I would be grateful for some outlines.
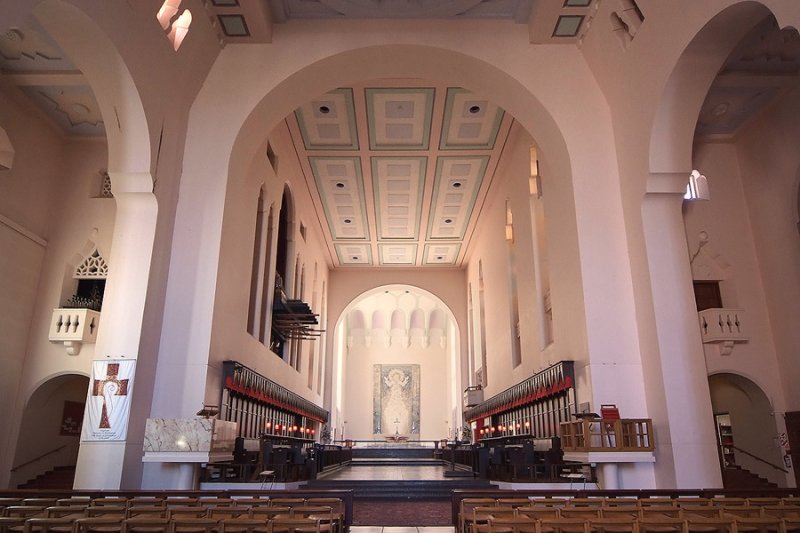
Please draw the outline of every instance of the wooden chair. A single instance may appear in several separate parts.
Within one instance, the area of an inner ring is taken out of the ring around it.
[[[638,522],[639,533],[688,533],[686,521],[681,518],[667,517],[659,517],[653,516],[640,518]]]
[[[600,517],[604,519],[615,519],[619,520],[638,519],[640,515],[640,509],[636,506],[629,506],[614,507],[603,507],[600,511]]]
[[[618,516],[619,517],[607,518],[605,517],[589,519],[588,524],[589,528],[592,533],[638,533],[638,518],[634,517],[630,517]]]
[[[186,497],[172,496],[168,496],[165,500],[165,504],[168,508],[170,507],[174,507],[199,506],[200,504],[199,499],[195,497]]]
[[[28,518],[25,522],[22,531],[25,533],[71,533],[74,521],[79,517],[73,514],[54,517],[40,517]]]
[[[628,507],[639,507],[639,499],[632,497],[610,497],[605,499],[603,506],[605,508]]]
[[[735,522],[738,533],[786,533],[785,524],[783,519],[771,516],[750,517],[732,516]]]
[[[91,506],[127,506],[128,502],[128,498],[123,497],[119,497],[105,496],[106,497],[95,498],[91,500]]]
[[[515,508],[518,507],[527,506],[530,504],[530,500],[527,498],[498,498],[496,501],[496,505],[500,507],[511,507]]]
[[[708,519],[718,519],[722,518],[722,507],[718,506],[707,506],[705,505],[693,506],[686,505],[681,507],[683,513],[682,516],[687,519],[697,519],[701,518]]]
[[[28,498],[24,498],[22,502],[22,506],[40,506],[47,507],[56,506],[58,502],[58,498],[44,497],[32,497]]]
[[[271,498],[271,505],[276,506],[292,507],[301,505],[305,505],[306,501],[305,498],[289,497],[281,497],[277,498]]]
[[[653,506],[651,507],[646,507],[640,508],[640,520],[647,520],[667,518],[672,519],[681,519],[683,514],[681,507],[661,506]]]
[[[639,508],[650,507],[659,507],[676,506],[676,503],[674,499],[667,497],[651,497],[647,498],[639,498],[637,501]]]
[[[258,507],[254,507],[250,509],[250,518],[266,521],[277,519],[291,518],[291,508],[284,506],[272,506],[268,507],[260,506]]]
[[[16,515],[18,516],[6,516],[0,517],[0,533],[21,533],[28,518],[28,517]]]
[[[483,507],[496,506],[496,499],[492,498],[464,498],[460,500],[459,507],[459,533],[469,533],[474,507]]]
[[[147,506],[158,507],[166,507],[166,503],[165,498],[157,496],[136,496],[127,500],[127,505],[130,507],[143,507]]]
[[[714,517],[709,517],[691,516],[686,519],[687,528],[690,533],[736,533],[735,521],[731,518],[724,518],[720,516]]]
[[[767,506],[761,507],[762,513],[766,516],[776,516],[782,518],[793,518],[800,517],[800,506],[787,506],[779,505],[777,506]]]
[[[588,521],[578,518],[559,518],[557,519],[543,519],[539,520],[540,528],[541,532],[564,533],[590,533]]]
[[[102,517],[115,517],[124,520],[127,507],[123,505],[98,505],[100,506],[90,505],[84,509],[84,515],[89,518]]]
[[[124,516],[124,512],[121,516],[113,513],[103,516],[88,517],[76,519],[73,523],[72,533],[121,533]]]
[[[205,517],[197,518],[180,516],[175,518],[170,518],[170,533],[215,533],[218,525],[219,521],[215,519]]]
[[[267,533],[269,526],[268,521],[254,518],[236,517],[238,518],[225,518],[219,521],[219,533]]]
[[[56,506],[75,506],[80,505],[87,506],[91,504],[91,498],[88,496],[76,496],[74,495],[67,498],[60,498],[56,500]]]
[[[708,505],[712,505],[712,502],[710,498],[690,496],[682,496],[674,499],[675,504],[678,506],[682,506],[686,505],[693,506]]]
[[[607,503],[607,499],[603,497],[590,497],[586,498],[574,498],[568,499],[567,507],[601,507]]]
[[[195,518],[206,518],[208,510],[205,506],[197,506],[182,506],[168,507],[167,510],[169,519]]]
[[[334,530],[338,533],[342,533],[344,528],[345,512],[345,506],[343,500],[339,498],[323,497],[316,497],[306,499],[306,505],[311,506],[326,506],[331,508],[334,520]]]
[[[316,520],[308,518],[282,518],[270,521],[268,527],[268,533],[320,533],[320,523]]]
[[[796,516],[792,516],[790,517],[786,517],[782,519],[786,533],[800,533],[800,517]]]
[[[171,526],[170,520],[166,515],[166,509],[163,516],[141,515],[134,516],[123,521],[123,525],[121,533],[169,533]]]
[[[516,508],[517,516],[540,520],[549,519],[554,520],[560,518],[560,509],[556,507],[536,506],[531,506],[527,507],[520,507]]]
[[[219,520],[226,518],[230,518],[245,517],[250,518],[250,513],[251,507],[243,506],[222,506],[218,507],[210,507],[207,511],[207,517]]]
[[[756,518],[764,516],[763,509],[757,506],[753,507],[747,506],[724,506],[721,508],[723,515],[729,515],[727,516]]]
[[[558,510],[562,518],[577,518],[585,520],[600,518],[602,509],[601,507],[594,508],[588,507],[575,508],[573,507],[566,507]]]
[[[565,498],[557,498],[545,497],[541,498],[537,497],[530,497],[529,500],[531,506],[544,507],[550,507],[559,508],[567,506],[569,502],[569,500]]]
[[[775,497],[746,497],[747,505],[752,506],[764,507],[773,506],[779,506],[782,502],[781,498]]]
[[[711,497],[711,505],[724,506],[748,506],[748,498],[738,497],[726,496],[724,497]]]
[[[138,517],[145,518],[169,518],[169,509],[165,506],[154,506],[147,505],[143,506],[131,506],[126,509],[126,518]]]
[[[499,517],[491,520],[487,526],[477,526],[478,531],[493,533],[540,533],[539,522],[535,519],[522,516],[514,517]]]

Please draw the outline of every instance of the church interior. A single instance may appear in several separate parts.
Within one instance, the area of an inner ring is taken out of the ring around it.
[[[443,473],[455,483],[493,483],[503,489],[585,488],[635,490],[796,489],[800,464],[800,327],[800,34],[800,7],[795,0],[6,0],[0,3],[0,436],[0,486],[8,490],[36,486],[35,479],[59,478],[48,486],[81,490],[330,489],[358,482],[357,469],[389,481],[403,463]]]

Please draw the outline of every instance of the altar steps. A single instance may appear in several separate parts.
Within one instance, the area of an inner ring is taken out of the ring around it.
[[[349,464],[354,467],[363,466],[440,466],[444,463],[439,459],[429,458],[416,458],[412,457],[408,458],[398,457],[378,457],[372,458],[368,457],[358,458],[354,457]]]
[[[386,499],[403,500],[450,500],[452,490],[486,490],[497,488],[487,480],[467,478],[458,478],[446,480],[424,480],[402,481],[392,480],[388,481],[374,480],[328,480],[322,479],[310,480],[305,487],[312,490],[353,490],[355,500],[382,500]]]

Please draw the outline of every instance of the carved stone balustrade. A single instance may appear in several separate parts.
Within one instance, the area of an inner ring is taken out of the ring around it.
[[[96,341],[100,318],[100,312],[89,309],[56,308],[53,312],[49,332],[49,341],[54,342],[63,342],[68,355],[78,355],[83,343],[96,343]]]
[[[745,320],[746,316],[743,309],[729,308],[709,308],[698,313],[703,344],[719,344],[721,355],[730,355],[735,343],[747,342],[749,338],[746,332]]]

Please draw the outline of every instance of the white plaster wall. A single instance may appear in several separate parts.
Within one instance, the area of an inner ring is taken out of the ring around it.
[[[277,157],[277,173],[273,171],[266,157],[266,148],[253,161],[246,179],[240,186],[231,187],[226,200],[228,206],[223,227],[219,269],[208,369],[205,403],[219,405],[221,386],[221,361],[236,360],[317,404],[323,403],[316,389],[317,368],[321,361],[314,361],[314,380],[310,388],[308,382],[310,358],[310,350],[317,341],[302,341],[301,365],[298,371],[247,332],[247,328],[257,203],[261,186],[265,187],[265,204],[273,206],[273,232],[269,284],[274,284],[275,250],[277,246],[278,216],[285,183],[291,191],[294,210],[288,271],[290,275],[284,284],[288,297],[302,299],[311,306],[312,291],[321,291],[322,283],[328,280],[328,260],[318,221],[285,123],[281,123],[269,137],[269,142]],[[305,267],[305,294],[294,294],[294,280],[301,272],[293,272],[299,255],[301,268]],[[306,240],[302,238],[299,228],[302,223],[306,228]],[[316,288],[314,284],[315,264],[317,269]],[[323,309],[311,309],[321,314]]]
[[[381,439],[373,434],[373,369],[376,364],[420,365],[420,415],[419,434],[413,436],[414,440],[436,440],[448,437],[448,428],[452,431],[447,400],[447,359],[449,350],[440,346],[421,347],[413,345],[409,347],[372,345],[368,347],[362,344],[357,344],[348,349],[345,355],[345,367],[346,399],[345,404],[346,438],[362,440]],[[381,428],[381,435],[393,435],[395,430],[393,425]]]
[[[766,306],[760,310],[769,321],[785,403],[775,405],[778,411],[795,411],[800,409],[800,390],[797,386],[800,376],[797,360],[800,334],[796,318],[800,309],[800,237],[798,233],[798,184],[800,180],[800,159],[796,147],[800,139],[800,128],[794,118],[800,110],[800,93],[795,88],[777,105],[771,107],[737,139],[737,149],[746,208],[743,213],[749,217],[757,268],[760,268],[760,279]],[[779,398],[780,387],[770,384],[766,394]]]

